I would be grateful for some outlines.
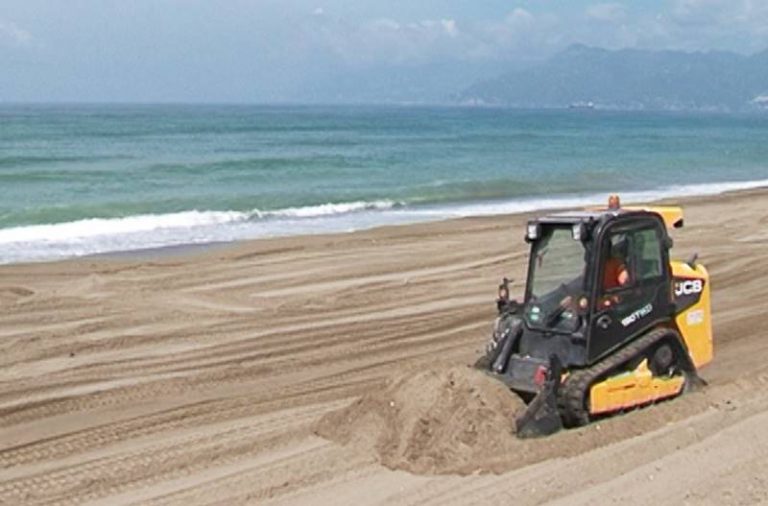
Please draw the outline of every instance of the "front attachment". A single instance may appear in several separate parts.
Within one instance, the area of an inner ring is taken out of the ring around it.
[[[557,398],[562,372],[562,365],[557,357],[553,355],[550,359],[550,363],[545,381],[540,390],[527,407],[523,414],[516,419],[516,433],[519,438],[530,438],[546,436],[557,432],[563,428],[562,420],[559,413]]]

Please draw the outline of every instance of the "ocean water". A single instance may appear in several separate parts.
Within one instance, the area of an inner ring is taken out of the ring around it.
[[[626,200],[701,194],[768,185],[768,115],[722,115],[586,111],[532,111],[462,108],[121,105],[0,105],[0,263],[45,260],[91,254],[284,235],[348,231],[380,225],[588,204],[603,201],[609,193],[620,192]]]

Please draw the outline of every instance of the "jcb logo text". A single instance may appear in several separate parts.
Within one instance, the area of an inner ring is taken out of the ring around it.
[[[703,281],[699,279],[694,280],[688,280],[680,281],[675,283],[675,295],[679,296],[697,294],[703,292]]]

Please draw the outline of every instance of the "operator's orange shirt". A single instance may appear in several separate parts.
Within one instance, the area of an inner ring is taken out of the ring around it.
[[[604,291],[619,287],[626,283],[621,283],[620,278],[621,274],[627,272],[625,264],[617,258],[609,258],[606,262],[605,266],[603,284]]]

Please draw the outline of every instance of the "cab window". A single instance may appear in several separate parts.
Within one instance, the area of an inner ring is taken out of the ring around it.
[[[607,235],[603,246],[604,256],[604,263],[602,267],[602,289],[603,293],[616,291],[635,286],[647,280],[655,279],[663,275],[663,262],[661,242],[657,227],[647,227],[634,230],[620,230]]]
[[[637,274],[638,280],[642,281],[657,278],[663,275],[662,266],[662,253],[661,242],[658,232],[656,228],[649,228],[633,233],[635,245],[634,249],[637,256]]]
[[[604,245],[605,259],[603,263],[601,283],[603,292],[609,292],[625,288],[631,285],[634,280],[632,274],[631,234],[626,232],[615,232],[606,237]]]

